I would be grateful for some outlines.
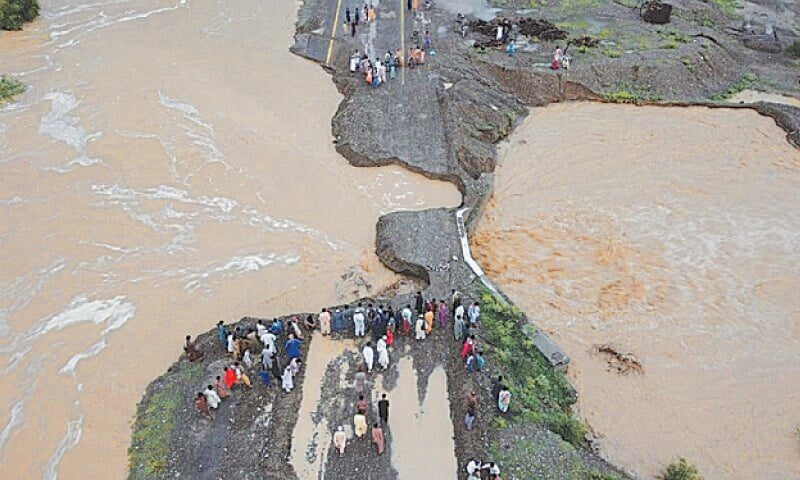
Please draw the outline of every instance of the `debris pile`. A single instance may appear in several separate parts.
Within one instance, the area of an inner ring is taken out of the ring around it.
[[[543,41],[549,41],[562,40],[567,38],[568,32],[559,28],[555,25],[548,21],[543,19],[534,19],[527,18],[519,20],[518,29],[521,34],[531,37],[537,37]]]
[[[619,374],[626,375],[632,373],[643,374],[644,370],[640,360],[633,354],[629,352],[625,352],[618,347],[610,344],[604,344],[595,347],[597,353],[605,357],[609,371],[615,371]]]
[[[588,36],[583,36],[575,38],[569,40],[569,44],[578,47],[597,48],[600,44],[599,40]]]
[[[640,13],[644,21],[653,24],[665,24],[669,22],[672,9],[672,5],[655,0],[644,2],[640,12]]]

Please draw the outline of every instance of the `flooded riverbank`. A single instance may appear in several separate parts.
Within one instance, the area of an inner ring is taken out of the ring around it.
[[[394,210],[458,205],[461,196],[452,185],[432,181],[398,168],[355,169],[334,152],[329,124],[341,97],[320,67],[289,54],[297,4],[287,1],[267,4],[251,1],[136,0],[70,4],[43,2],[43,15],[24,32],[4,33],[0,45],[0,72],[18,75],[31,88],[17,102],[0,108],[0,281],[0,360],[6,380],[0,388],[0,478],[106,478],[123,476],[131,415],[145,385],[176,358],[184,334],[205,330],[218,320],[310,310],[380,290],[399,280],[374,255],[375,224],[379,215]]]
[[[564,104],[534,110],[501,153],[494,194],[472,240],[475,257],[492,278],[572,357],[570,373],[580,393],[579,410],[599,436],[600,448],[611,461],[649,479],[679,455],[688,458],[709,479],[795,479],[800,473],[795,429],[800,421],[800,312],[796,292],[800,284],[800,154],[790,146],[774,121],[749,110],[641,107],[597,104]],[[640,358],[645,373],[620,375],[596,349],[600,344],[611,344]]]

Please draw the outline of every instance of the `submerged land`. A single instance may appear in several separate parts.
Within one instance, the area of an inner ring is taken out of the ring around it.
[[[463,198],[460,207],[389,213],[378,218],[375,247],[379,260],[392,271],[421,281],[425,298],[447,298],[454,288],[467,300],[481,300],[484,311],[477,335],[487,355],[488,369],[476,375],[465,371],[449,328],[436,328],[425,342],[399,337],[392,349],[389,370],[369,376],[372,397],[388,391],[399,412],[423,411],[421,424],[389,420],[387,453],[378,458],[367,442],[353,440],[344,460],[331,453],[330,438],[337,425],[349,423],[354,409],[353,378],[363,340],[354,341],[350,328],[334,340],[306,332],[302,351],[306,366],[293,393],[285,394],[276,386],[234,391],[210,423],[197,416],[191,398],[231,361],[212,331],[200,335],[197,346],[206,355],[198,362],[181,359],[150,385],[138,408],[130,451],[130,478],[298,478],[302,479],[409,478],[419,475],[412,458],[438,452],[419,461],[432,478],[466,478],[464,467],[471,457],[498,462],[505,478],[592,479],[651,478],[671,461],[657,458],[641,469],[613,463],[574,407],[582,391],[574,389],[564,372],[568,356],[539,329],[533,306],[520,302],[521,310],[496,285],[469,265],[461,240],[478,228],[493,192],[498,144],[507,139],[534,107],[569,101],[653,104],[663,108],[745,109],[784,130],[779,136],[795,149],[800,148],[800,108],[787,102],[727,103],[747,89],[797,97],[797,65],[786,51],[799,33],[793,3],[770,4],[685,1],[675,2],[671,23],[656,26],[643,21],[631,4],[623,2],[507,2],[491,5],[441,2],[415,16],[400,5],[377,4],[377,21],[352,38],[333,22],[342,6],[333,1],[307,0],[299,9],[293,52],[323,65],[344,97],[331,122],[337,151],[352,165],[362,167],[397,165],[456,186]],[[348,72],[348,59],[354,48],[376,55],[412,44],[415,32],[432,31],[436,54],[422,67],[400,70],[398,77],[376,89],[369,88],[360,75]],[[512,31],[519,49],[509,57],[487,32],[499,16],[518,24],[522,18],[547,19],[567,37],[549,41]],[[570,48],[574,61],[568,71],[549,69],[553,49],[568,38],[593,38],[592,46]],[[510,414],[500,415],[492,397],[492,378],[503,374],[514,396]],[[347,301],[391,305],[397,310],[412,302],[411,293],[387,293]],[[479,394],[478,422],[472,432],[464,430],[465,395],[474,388]],[[798,471],[798,458],[789,458],[760,478],[792,478]],[[565,128],[553,143],[582,144],[591,127]],[[797,173],[797,151],[782,152],[778,168]],[[463,38],[455,21],[457,12],[467,14],[472,28]],[[744,478],[751,475],[722,469],[708,478]],[[286,312],[273,316],[285,319],[319,312]],[[255,318],[229,319],[225,323],[253,324]],[[505,265],[493,265],[487,271],[500,276]],[[569,179],[555,178],[554,184],[569,187]],[[547,325],[557,339],[559,323]],[[630,129],[637,135],[648,135],[647,129]],[[753,31],[741,29],[746,18]]]

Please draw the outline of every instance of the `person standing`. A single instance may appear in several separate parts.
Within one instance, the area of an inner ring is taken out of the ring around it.
[[[455,307],[454,314],[455,317],[461,317],[463,321],[464,318],[465,320],[465,309],[463,305],[459,303],[459,305]]]
[[[502,385],[498,397],[498,409],[503,413],[507,413],[510,403],[511,398],[511,394],[507,387],[504,385]]]
[[[384,425],[388,425],[389,411],[389,402],[387,398],[387,394],[383,393],[381,398],[378,402],[378,409],[379,417],[381,421]]]
[[[415,311],[417,315],[423,315],[424,313],[424,303],[422,295],[420,291],[417,291],[414,298],[415,298]]]
[[[478,403],[477,394],[474,389],[467,397],[466,406],[465,425],[468,431],[472,430],[477,413],[477,407]]]
[[[217,324],[217,332],[218,338],[223,347],[227,347],[227,341],[228,333],[226,327],[221,319]]]
[[[338,333],[344,330],[345,327],[344,316],[341,309],[336,309],[336,310],[333,316],[332,323],[332,330],[334,333]]]
[[[221,402],[221,398],[214,389],[212,385],[208,385],[206,390],[204,392],[205,397],[208,405],[210,409],[217,409]]]
[[[470,324],[473,327],[477,326],[478,321],[480,316],[480,307],[479,302],[475,301],[469,308],[468,313]]]
[[[454,339],[457,341],[461,339],[464,331],[464,324],[463,317],[457,314],[455,318],[454,325]]]
[[[378,362],[382,370],[387,370],[389,363],[389,358],[387,346],[386,336],[382,336],[378,341],[376,347],[378,355]]]
[[[367,342],[366,346],[363,348],[362,352],[364,360],[368,373],[372,371],[374,362],[374,351],[371,345],[371,342]]]
[[[347,441],[347,437],[344,431],[343,426],[338,426],[336,431],[333,436],[333,443],[339,453],[340,458],[344,455]]]
[[[483,369],[485,365],[485,361],[483,351],[478,351],[476,355],[475,356],[475,367],[476,371],[481,372]]]
[[[329,313],[326,308],[323,308],[321,313],[319,317],[320,325],[320,330],[323,335],[329,335],[331,331],[331,317]]]
[[[373,424],[372,433],[372,439],[376,446],[378,455],[382,455],[385,448],[385,441],[384,437],[383,430],[377,422]]]
[[[357,394],[362,395],[366,392],[366,374],[364,370],[364,365],[359,365],[356,372],[355,377],[354,387]]]
[[[355,434],[358,438],[362,438],[367,432],[368,427],[365,415],[358,413],[356,413],[353,418]]]
[[[192,362],[199,359],[203,357],[203,353],[197,350],[196,347],[195,342],[191,340],[191,335],[186,335],[183,348],[186,360]]]
[[[232,369],[228,367],[224,367],[224,378],[225,384],[228,390],[232,389],[236,382],[236,374]]]
[[[360,10],[357,8],[356,7],[354,14],[354,25],[357,26],[359,25],[360,19]],[[354,31],[356,30],[354,29],[353,29]]]
[[[359,399],[356,403],[356,408],[357,412],[361,414],[366,416],[367,414],[368,408],[368,404],[364,397],[363,393],[362,395],[359,395]]]
[[[416,322],[415,331],[415,340],[423,340],[426,338],[425,323],[422,315],[419,315]]]
[[[287,365],[284,370],[282,376],[282,387],[286,393],[289,393],[294,389],[293,374],[291,365]]]
[[[221,376],[216,376],[215,382],[214,384],[219,397],[223,400],[229,396],[229,391],[224,381]]]
[[[346,7],[345,13],[345,17],[346,21],[348,24],[351,23],[351,13],[349,7]]]
[[[359,303],[354,312],[353,317],[355,333],[355,337],[363,337],[365,334],[365,315],[364,310],[361,303]]]
[[[300,347],[302,341],[295,337],[294,334],[290,334],[289,338],[286,342],[284,346],[287,355],[289,359],[297,358],[301,356]]]
[[[405,306],[401,313],[403,325],[402,326],[402,330],[407,336],[410,335],[411,328],[412,322],[412,315],[413,315],[410,304]]]
[[[208,404],[206,398],[202,392],[199,392],[195,400],[195,406],[201,415],[208,420],[212,419]]]
[[[426,336],[431,334],[434,322],[434,313],[431,306],[429,305],[424,315],[425,328]]]
[[[247,369],[251,369],[253,365],[252,357],[249,349],[245,349],[244,354],[242,358],[242,361]]]
[[[270,370],[272,374],[276,379],[281,378],[281,370],[278,362],[277,355],[276,353],[272,353],[271,356],[271,361]]]
[[[438,316],[439,322],[441,327],[445,327],[447,323],[447,316],[448,314],[446,301],[442,300],[438,306]]]

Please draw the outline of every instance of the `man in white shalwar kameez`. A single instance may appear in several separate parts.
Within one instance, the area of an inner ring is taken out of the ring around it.
[[[291,365],[287,365],[283,372],[282,377],[282,387],[286,393],[290,393],[294,387],[293,377],[293,373]]]
[[[387,370],[389,363],[389,358],[388,351],[386,343],[386,336],[383,336],[378,340],[376,348],[378,355],[378,361],[380,366],[382,370]]]
[[[367,367],[367,372],[371,372],[373,368],[374,360],[374,351],[371,345],[371,342],[367,342],[367,343],[362,352],[365,363]]]

